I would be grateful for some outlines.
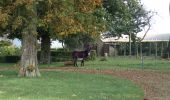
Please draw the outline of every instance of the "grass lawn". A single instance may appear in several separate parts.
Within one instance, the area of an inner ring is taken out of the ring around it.
[[[65,72],[56,71],[48,72],[41,72],[42,76],[38,78],[18,78],[17,76],[17,72],[13,71],[0,71],[0,99],[3,100],[142,100],[144,94],[142,89],[130,81],[111,76],[104,75],[100,75],[96,74],[96,75]]]
[[[56,67],[60,67],[64,66],[63,62],[54,62],[50,64],[39,64],[39,68],[43,68]],[[0,68],[12,68],[16,67],[17,64],[15,63],[0,63]]]
[[[85,61],[85,65],[84,67],[80,67],[80,62],[78,62],[79,66],[79,68],[97,69],[144,69],[149,70],[147,69],[152,70],[162,70],[160,71],[165,70],[165,71],[169,70],[170,72],[170,60],[158,59],[155,60],[154,58],[149,58],[145,57],[143,61],[143,68],[142,66],[141,59],[137,59],[134,57],[110,57],[106,60],[108,61],[100,61],[101,58],[97,58],[96,60],[90,61]],[[62,62],[54,62],[50,64],[40,64],[39,67],[40,68],[62,67],[64,66],[64,63]],[[0,68],[10,68],[15,66],[17,64],[4,63],[0,63]]]
[[[137,59],[133,57],[132,58],[128,57],[115,57],[111,58],[111,57],[106,60],[108,61],[100,61],[100,58],[96,59],[97,60],[85,62],[85,68],[96,69],[144,69],[159,70],[170,70],[170,60],[156,59],[156,60],[153,58],[144,58],[143,63],[143,68],[142,66],[141,59]]]

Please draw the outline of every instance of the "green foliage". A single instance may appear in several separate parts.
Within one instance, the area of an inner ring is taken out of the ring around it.
[[[97,56],[96,51],[97,50],[91,50],[90,53],[90,57],[87,59],[91,60],[95,60]]]
[[[5,63],[18,63],[16,62],[20,61],[20,56],[4,56],[5,59]]]
[[[69,52],[69,49],[67,48],[57,48],[56,51],[59,52],[65,52],[63,51]],[[54,51],[54,50],[53,49],[53,51]]]
[[[106,57],[102,57],[101,59],[100,57],[100,61],[107,61],[107,58]]]
[[[51,56],[58,57],[60,57],[71,56],[71,52],[69,51],[51,51]]]
[[[61,49],[53,50],[51,52],[51,61],[53,62],[57,62],[71,60],[72,58],[72,54],[71,56],[72,52],[65,49],[59,48]],[[38,51],[38,59],[40,59],[40,51]]]
[[[51,54],[52,62],[56,62],[63,61],[71,60],[72,58],[71,59],[72,55],[71,57],[72,52],[63,50],[64,51],[59,51],[61,50],[57,51],[59,50],[55,51],[51,51]]]
[[[18,63],[16,62],[20,61],[20,56],[16,56],[12,55],[13,56],[0,56],[0,63]]]
[[[0,43],[0,47],[8,46],[12,46],[12,42],[8,40],[1,40]]]
[[[13,46],[3,46],[5,47],[0,47],[0,56],[14,55],[21,55],[21,49]]]
[[[104,5],[104,6],[108,12],[109,14],[110,12],[110,17],[107,19],[110,23],[110,29],[108,33],[104,34],[106,36],[121,36],[123,34],[129,35],[131,33],[135,35],[131,35],[135,38],[137,33],[142,31],[146,26],[150,27],[150,21],[153,15],[154,14],[150,11],[146,11],[140,1],[141,0],[105,0]]]
[[[21,49],[13,46],[11,41],[8,41],[4,40],[6,41],[2,40],[0,42],[0,56],[5,56],[16,55],[20,55]]]
[[[85,34],[81,33],[77,33],[77,34],[70,35],[63,40],[65,41],[63,41],[67,48],[71,49],[70,50],[78,49],[82,49],[85,47],[83,46],[94,42],[96,40],[89,35],[84,33]]]
[[[20,58],[21,52],[20,54],[21,50],[22,49],[12,46],[12,43],[9,41],[0,41],[0,62],[3,63],[15,63],[19,61],[20,59]]]

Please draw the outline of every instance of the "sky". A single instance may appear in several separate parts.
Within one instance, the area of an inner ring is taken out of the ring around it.
[[[152,25],[151,29],[147,34],[147,36],[151,35],[155,35],[162,34],[170,33],[170,20],[169,7],[169,3],[170,1],[168,0],[141,0],[142,4],[144,4],[145,9],[147,10],[151,10],[157,12],[157,15],[154,16],[151,23]],[[62,47],[61,44],[56,41],[55,43],[53,40],[52,44],[52,48],[58,48]],[[21,44],[18,40],[14,40],[14,42],[16,46],[20,46]],[[146,31],[144,31],[138,34],[141,36],[143,36],[143,33]]]
[[[168,0],[141,0],[142,4],[144,4],[144,6],[147,10],[151,10],[157,12],[157,15],[154,16],[151,23],[152,25],[151,29],[148,33],[148,35],[154,35],[161,34],[170,33],[170,20],[169,7],[169,3],[170,1]]]

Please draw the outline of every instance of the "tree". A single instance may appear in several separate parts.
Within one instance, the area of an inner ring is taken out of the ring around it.
[[[91,34],[95,36],[95,35],[100,33],[102,28],[98,27],[103,27],[103,23],[102,25],[101,22],[98,17],[94,16],[93,15],[97,14],[98,16],[103,14],[101,13],[96,13],[100,11],[96,10],[96,9],[101,7],[101,0],[79,0],[77,3],[77,0],[44,0],[11,0],[7,1],[5,0],[1,0],[0,3],[0,28],[2,32],[3,30],[3,34],[7,34],[16,33],[21,34],[22,38],[22,48],[21,65],[21,69],[19,73],[20,76],[35,77],[40,76],[39,69],[38,71],[37,52],[37,36],[38,38],[37,28],[41,28],[47,32],[51,33],[53,34],[49,36],[56,36],[64,38],[70,34],[76,33],[79,32],[85,32],[91,35]],[[84,22],[87,21],[92,21],[92,25],[88,25]],[[90,20],[90,19],[88,15],[94,19],[94,21]],[[44,7],[45,8],[45,12],[43,12]],[[43,5],[41,7],[41,4],[45,4]],[[38,10],[42,9],[42,11]],[[99,23],[95,22],[99,21]]]
[[[65,46],[71,50],[77,49],[81,49],[79,50],[84,49],[85,46],[90,44],[94,42],[96,40],[90,36],[86,34],[82,34],[78,33],[80,34],[69,35],[71,36],[65,37],[65,40],[64,38],[62,42],[64,42]]]
[[[39,69],[38,69],[37,52],[37,16],[36,1],[34,0],[30,1],[24,2],[20,4],[17,5],[20,6],[25,6],[24,8],[25,11],[22,12],[25,19],[28,21],[26,26],[23,28],[22,33],[22,50],[21,63],[21,67],[19,75],[21,76],[25,75],[23,76],[33,77],[40,76]]]
[[[43,12],[45,10],[52,12],[52,14],[47,16],[46,14],[40,14],[46,17],[43,18],[45,19],[42,19],[41,27],[46,27],[44,28],[40,28],[41,33],[45,32],[46,33],[41,36],[42,43],[41,48],[42,46],[41,53],[41,57],[39,58],[42,58],[41,62],[45,63],[49,63],[50,61],[50,42],[49,40],[50,38],[55,40],[56,38],[61,40],[64,41],[68,41],[69,38],[75,36],[75,34],[80,34],[79,36],[82,34],[80,33],[86,34],[91,36],[95,36],[100,34],[100,32],[104,31],[104,25],[107,23],[102,19],[104,16],[105,12],[100,5],[101,5],[101,1],[99,0],[87,0],[88,1],[80,0],[71,0],[69,1],[64,1],[57,3],[60,5],[59,7],[54,5],[56,3],[52,3],[52,5],[48,6],[43,6],[43,4],[48,4],[46,3],[41,4],[42,7],[39,8],[39,12]],[[55,12],[58,10],[58,8],[60,13],[55,14]],[[54,7],[57,7],[54,12]],[[54,17],[51,16],[56,16],[56,18]],[[94,1],[95,1],[97,2],[95,3]],[[61,11],[59,10],[62,9]]]
[[[111,28],[110,26],[110,31],[103,35],[109,36],[116,36],[120,37],[122,34],[129,35],[129,40],[130,45],[129,50],[130,48],[130,54],[128,55],[131,55],[131,39],[133,42],[137,41],[136,35],[140,32],[147,26],[149,27],[148,30],[150,29],[151,23],[150,25],[151,19],[153,15],[151,11],[146,11],[140,1],[141,0],[105,0],[104,6],[109,13],[110,13],[110,17],[109,19],[111,23],[110,24]],[[111,3],[112,2],[114,3]]]
[[[19,72],[19,76],[35,77],[40,76],[39,69],[38,70],[37,52],[37,13],[37,9],[36,7],[37,1],[33,0],[26,0],[22,1],[20,0],[12,1],[14,0],[9,1],[3,0],[1,3],[1,17],[5,20],[2,20],[0,24],[2,29],[6,30],[4,34],[10,34],[6,32],[8,32],[8,29],[10,33],[11,32],[18,30],[20,30],[22,37],[22,48],[21,65],[20,63],[21,68]],[[3,24],[6,23],[5,25]]]

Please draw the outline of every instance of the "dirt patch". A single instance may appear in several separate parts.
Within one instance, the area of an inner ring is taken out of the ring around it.
[[[51,71],[58,70],[62,71],[73,72],[87,73],[92,74],[100,74],[111,75],[120,77],[128,79],[139,85],[144,89],[145,95],[144,100],[170,100],[170,74],[160,72],[156,71],[136,70],[99,70],[85,69],[73,67],[60,67],[62,68],[53,69],[55,68],[42,69],[40,70]]]

